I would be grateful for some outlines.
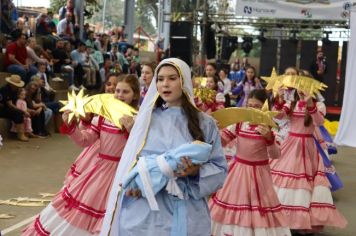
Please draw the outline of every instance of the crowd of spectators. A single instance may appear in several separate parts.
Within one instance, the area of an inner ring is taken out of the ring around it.
[[[60,8],[57,18],[50,12],[39,14],[35,19],[35,27],[30,27],[28,15],[18,16],[17,11],[11,0],[4,0],[2,5],[1,24],[1,35],[4,40],[0,40],[0,53],[3,63],[3,70],[11,75],[6,78],[6,85],[0,88],[0,116],[10,119],[14,124],[13,130],[18,134],[18,139],[22,141],[28,141],[28,137],[44,137],[48,135],[45,127],[53,115],[58,115],[59,105],[55,98],[56,90],[51,87],[52,82],[63,83],[65,88],[76,91],[80,89],[91,90],[91,94],[101,91],[108,75],[114,73],[119,74],[126,73],[135,74],[139,77],[141,73],[141,63],[138,49],[129,44],[125,40],[124,26],[117,27],[107,34],[97,34],[90,28],[88,23],[83,24],[84,32],[82,36],[79,35],[79,18],[73,0],[67,0],[66,5]],[[26,94],[26,109],[17,108],[18,92],[26,87],[22,93]],[[25,132],[25,125],[24,118],[31,118],[33,132]]]

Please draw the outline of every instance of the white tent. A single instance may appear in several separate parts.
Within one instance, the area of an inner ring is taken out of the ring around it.
[[[356,44],[356,9],[352,9],[350,17],[350,24],[351,36],[349,41],[347,59],[344,96],[342,110],[339,125],[338,131],[335,138],[335,143],[339,145],[344,145],[354,147],[356,147],[356,107],[355,103],[356,99]]]

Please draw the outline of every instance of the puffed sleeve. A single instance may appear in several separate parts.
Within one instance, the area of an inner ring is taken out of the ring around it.
[[[311,107],[307,107],[307,109],[313,120],[313,122],[315,126],[319,126],[323,125],[324,121],[324,117],[322,113],[318,111],[318,109],[315,102],[314,104],[313,102],[313,106]]]
[[[80,129],[76,126],[73,127],[71,131],[67,133],[72,140],[78,145],[84,147],[86,147],[92,144],[99,138],[100,134],[100,129],[99,120],[100,120],[98,116],[97,116],[92,119],[91,125],[89,126],[85,129]]]

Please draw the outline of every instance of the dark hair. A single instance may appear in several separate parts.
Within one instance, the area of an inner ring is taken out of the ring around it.
[[[299,71],[299,75],[302,76],[308,77],[311,78],[315,78],[313,76],[308,70],[300,69]]]
[[[210,66],[212,66],[216,71],[217,69],[217,68],[215,64],[213,63],[207,63],[205,67]]]
[[[246,73],[248,69],[252,69],[254,72],[254,78],[256,78],[256,69],[252,66],[247,66],[245,70],[245,73]],[[247,81],[247,75],[245,74],[244,79],[242,83],[243,84],[245,84]],[[255,86],[256,86],[256,83],[254,79],[252,81],[252,85]]]
[[[18,88],[17,93],[17,97],[19,97],[19,96],[23,90],[24,91],[26,92],[26,89],[22,87],[20,88]]]
[[[132,101],[130,105],[135,108],[137,109],[139,104],[140,98],[140,88],[139,81],[136,75],[132,74],[126,74],[128,75],[119,76],[117,81],[118,83],[123,82],[129,84],[134,93],[134,96]]]
[[[249,99],[253,98],[258,100],[262,102],[263,103],[265,102],[268,97],[265,89],[255,89],[253,90],[249,93],[248,98]]]
[[[184,112],[184,113],[187,117],[187,121],[188,129],[190,134],[194,140],[199,140],[204,142],[204,136],[203,132],[200,127],[200,125],[199,112],[189,100],[184,92],[183,91],[182,98],[182,108]],[[164,104],[164,100],[159,96],[155,104],[157,108],[158,107],[162,106]],[[174,68],[179,75],[181,76],[177,69],[177,68],[172,65],[168,64],[163,64],[165,65],[161,65],[157,71],[157,75],[162,67],[166,67],[168,66]]]
[[[300,72],[297,68],[293,66],[290,66],[286,68],[284,72],[284,73],[289,69],[295,70],[297,76]]]
[[[224,75],[228,75],[228,70],[225,68],[221,68],[220,71],[222,71],[226,74]]]
[[[220,78],[216,76],[210,76],[206,78],[213,78],[214,84],[215,82],[215,86],[214,90],[217,91],[218,91],[219,87],[218,86],[218,82],[221,81],[222,82]]]
[[[307,109],[305,111],[304,121],[304,125],[305,127],[309,127],[312,123],[312,118]],[[298,96],[297,90],[294,95],[294,101],[291,105],[291,111],[293,111],[297,103],[300,99],[299,94]]]
[[[154,62],[149,62],[147,63],[142,64],[142,68],[143,66],[147,66],[151,68],[153,75],[157,66],[158,65]]]

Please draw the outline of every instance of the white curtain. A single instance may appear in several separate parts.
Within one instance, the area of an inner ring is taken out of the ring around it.
[[[350,25],[351,35],[348,46],[347,63],[346,69],[345,86],[343,103],[341,115],[339,125],[338,131],[334,140],[336,144],[341,145],[356,147],[356,107],[355,103],[356,99],[356,39],[356,8],[351,11],[350,21]]]

